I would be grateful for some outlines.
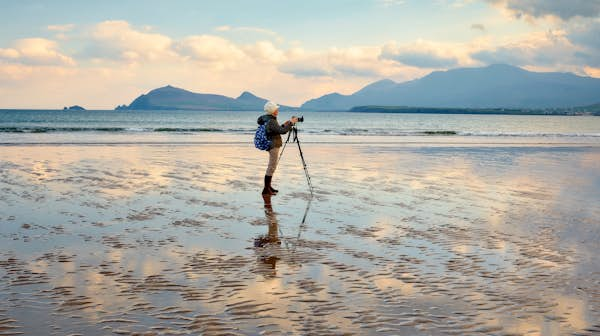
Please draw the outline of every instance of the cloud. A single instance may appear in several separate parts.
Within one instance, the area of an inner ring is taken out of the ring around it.
[[[232,29],[232,27],[228,25],[221,25],[223,26],[219,26],[215,28],[216,31],[223,32],[231,31]]]
[[[379,77],[392,75],[397,72],[397,66],[390,62],[386,62],[379,59],[380,47],[351,47],[347,48],[333,48],[328,51],[328,59],[333,68],[337,73],[362,77]]]
[[[29,65],[41,65],[45,66],[50,65],[65,65],[70,66],[75,65],[75,61],[70,57],[65,55],[58,50],[58,44],[54,41],[42,38],[27,38],[15,41],[12,48],[0,49],[0,59],[3,59],[7,61],[16,62]]]
[[[387,60],[379,59],[380,47],[350,47],[348,48],[331,48],[324,52],[307,52],[300,48],[291,51],[286,54],[286,60],[279,65],[278,69],[282,72],[292,74],[297,77],[354,77],[377,78],[397,75],[400,71],[400,67],[396,64]]]
[[[600,0],[484,0],[490,3],[505,8],[518,18],[525,16],[535,18],[539,18],[547,16],[552,16],[560,18],[563,20],[568,20],[575,17],[598,17],[600,14]]]
[[[169,83],[196,92],[206,92],[236,96],[244,90],[290,105],[300,104],[307,99],[331,92],[351,93],[377,79],[388,78],[398,81],[410,80],[428,74],[431,70],[496,63],[508,63],[539,71],[571,71],[597,76],[600,72],[600,21],[588,18],[578,18],[567,21],[557,20],[547,21],[561,28],[546,32],[537,32],[515,37],[480,34],[469,42],[458,43],[426,40],[417,40],[411,43],[390,42],[383,45],[351,46],[342,48],[304,49],[300,42],[281,42],[276,33],[251,27],[222,26],[209,33],[177,38],[165,35],[148,26],[133,26],[125,21],[105,21],[89,26],[57,27],[50,31],[71,30],[67,33],[78,38],[68,40],[36,38],[17,40],[10,44],[0,46],[0,100],[4,106],[33,107],[32,102],[26,99],[36,92],[35,107],[68,106],[74,96],[84,107],[111,108],[118,104],[128,103],[139,94]],[[484,31],[487,27],[482,23],[474,23],[470,29]]]
[[[318,62],[312,62],[307,59],[302,60],[297,60],[285,62],[285,63],[278,67],[278,70],[284,73],[288,73],[300,78],[305,77],[324,77],[333,76],[334,74],[333,70],[326,64],[319,64],[318,60],[314,60]]]
[[[47,28],[49,31],[60,32],[62,33],[71,31],[72,30],[76,27],[75,26],[74,24],[65,24],[61,25],[51,25],[47,26]]]
[[[91,42],[84,53],[87,57],[94,58],[106,58],[118,60],[125,60],[130,62],[163,60],[167,58],[172,58],[177,56],[172,50],[172,41],[169,37],[162,34],[138,31],[131,27],[127,21],[104,21],[95,26],[92,31],[90,38]]]
[[[290,49],[286,52],[284,60],[278,65],[277,70],[283,73],[290,74],[297,78],[314,77],[329,77],[334,76],[335,71],[328,58],[328,53],[324,52],[320,53],[316,52],[309,52],[299,47]]]
[[[578,48],[570,42],[566,35],[566,32],[558,30],[544,33],[534,33],[522,39],[504,44],[492,49],[480,50],[472,53],[472,58],[486,64],[492,64],[501,63],[522,66],[552,66],[569,64],[573,64]]]
[[[570,28],[568,34],[570,40],[577,44],[596,50],[600,51],[600,22],[597,21],[592,23],[587,23],[583,25]]]
[[[407,2],[404,0],[377,0],[377,3],[384,7],[391,7],[396,6],[403,5]]]
[[[384,45],[381,51],[380,58],[390,60],[401,63],[405,65],[421,68],[445,68],[457,66],[460,62],[458,56],[453,54],[447,47],[431,42],[421,41],[416,41],[418,42],[410,45],[400,46],[394,42]]]
[[[83,53],[88,58],[99,60],[105,59],[138,64],[146,62],[178,62],[189,61],[194,62],[199,66],[205,66],[215,70],[232,69],[254,60],[260,63],[271,63],[281,61],[282,54],[270,40],[263,40],[252,44],[242,45],[220,36],[205,34],[188,36],[179,40],[175,40],[165,35],[153,32],[150,27],[135,28],[125,21],[105,21],[95,26],[90,35],[91,42]],[[252,32],[276,37],[277,34],[268,30],[254,27],[240,27],[222,26],[215,29],[220,32]]]
[[[396,53],[385,52],[381,57],[394,60],[406,65],[424,68],[443,68],[456,66],[458,64],[458,60],[453,57],[449,57],[438,55],[429,51],[417,50],[413,51],[408,50]]]
[[[589,66],[600,67],[600,22],[595,22],[587,24],[570,27],[568,31],[568,39],[581,48],[576,54],[577,59],[582,63]]]
[[[284,38],[276,32],[271,30],[259,27],[247,26],[239,26],[237,27],[228,25],[219,26],[213,29],[220,33],[229,37],[235,37],[238,39],[246,40],[251,39],[263,40],[264,39],[272,39],[279,43],[283,43]]]
[[[593,77],[600,78],[600,66],[599,66],[595,68],[586,66],[585,68],[584,66],[584,73],[589,76]]]
[[[0,64],[0,84],[6,84],[11,87],[16,82],[28,77],[31,74],[32,70],[31,66],[26,66],[22,64],[13,64],[9,63],[4,65],[1,61]]]
[[[551,19],[548,23],[556,29],[547,33],[535,33],[529,38],[504,44],[493,49],[483,50],[472,54],[474,59],[487,63],[495,63],[500,62],[518,65],[528,65],[532,67],[554,67],[547,70],[571,69],[579,73],[596,73],[595,70],[584,70],[600,66],[600,0],[484,0],[506,10],[517,18],[540,19],[547,17]]]
[[[262,40],[250,45],[243,46],[242,48],[246,54],[255,61],[261,63],[265,63],[278,64],[282,62],[287,58],[284,51],[278,48],[270,41],[266,40]]]
[[[19,58],[20,54],[17,50],[10,48],[6,48],[8,49],[0,49],[0,59],[10,59],[14,60]]]
[[[437,0],[435,1],[436,5],[438,5],[443,6],[451,8],[458,9],[462,8],[470,4],[476,0]]]
[[[200,35],[187,37],[176,45],[176,49],[179,54],[195,61],[212,64],[218,68],[229,68],[233,67],[238,63],[246,58],[246,55],[242,49],[230,41],[221,37],[212,35]]]
[[[476,24],[472,24],[471,27],[472,30],[479,30],[483,32],[487,31],[486,30],[485,25],[477,23]]]

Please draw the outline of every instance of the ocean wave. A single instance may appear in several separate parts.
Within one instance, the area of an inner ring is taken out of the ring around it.
[[[526,132],[458,132],[458,135],[463,136],[471,136],[494,137],[600,137],[600,133],[548,133]]]
[[[154,131],[157,132],[226,132],[227,130],[212,128],[155,128]],[[239,132],[244,130],[229,130],[227,131],[234,132]]]
[[[125,131],[127,128],[115,127],[99,127],[95,128],[75,127],[0,127],[0,133],[37,133],[60,132],[83,132],[87,131],[108,132],[116,132]]]
[[[463,136],[468,137],[472,136],[487,137],[600,137],[600,133],[554,133],[532,132],[499,132],[477,131],[465,131],[443,130],[406,131],[404,130],[386,130],[376,129],[372,130],[362,129],[347,129],[337,132],[330,130],[325,130],[324,133],[329,134],[334,134],[348,136],[354,136],[358,135],[363,136],[394,136],[398,137],[405,136]],[[312,133],[317,134],[321,132],[317,131],[310,131],[307,133]]]
[[[469,137],[473,136],[482,137],[589,137],[600,137],[600,133],[567,133],[519,132],[511,132],[467,131],[445,130],[406,130],[374,128],[370,129],[366,128],[324,129],[306,129],[299,127],[300,132],[308,134],[321,135],[356,136],[388,136],[392,137],[411,136],[460,136]],[[6,126],[0,128],[0,133],[63,133],[82,132],[123,133],[169,133],[184,134],[207,133],[254,134],[255,129],[247,128],[238,128],[190,127],[59,127],[37,126]]]
[[[448,130],[433,130],[413,131],[401,130],[373,129],[362,129],[352,128],[350,129],[344,129],[337,131],[329,129],[321,131],[315,130],[311,130],[307,133],[313,133],[317,134],[323,132],[321,133],[344,135],[378,136],[441,136],[458,135],[458,131]]]
[[[157,128],[129,127],[51,127],[35,126],[33,127],[0,127],[0,133],[55,133],[62,132],[66,133],[75,132],[162,132],[185,133],[214,132],[225,132],[238,133],[243,132],[248,133],[254,130],[246,129],[228,129],[206,128],[175,128],[161,127]]]

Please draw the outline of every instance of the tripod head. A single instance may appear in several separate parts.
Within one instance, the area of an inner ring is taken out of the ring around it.
[[[290,138],[292,139],[291,143],[298,142],[298,130],[296,125],[292,125],[291,129],[288,133],[288,137],[287,138],[286,143],[290,142]],[[292,136],[293,134],[293,138]]]

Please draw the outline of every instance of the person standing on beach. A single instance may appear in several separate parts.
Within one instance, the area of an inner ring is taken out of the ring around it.
[[[274,195],[279,191],[271,187],[272,178],[278,163],[278,157],[280,149],[282,146],[282,139],[281,135],[285,134],[291,130],[293,125],[299,120],[295,117],[292,117],[291,119],[280,125],[277,120],[277,118],[279,111],[279,107],[276,103],[269,101],[264,106],[264,112],[267,113],[258,118],[257,123],[260,125],[266,124],[266,134],[269,140],[271,140],[271,147],[268,151],[269,153],[269,159],[267,169],[264,178],[264,187],[262,193],[264,195]]]

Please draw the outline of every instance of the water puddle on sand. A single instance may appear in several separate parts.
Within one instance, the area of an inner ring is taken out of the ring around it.
[[[265,154],[246,146],[230,146],[62,146],[4,147],[0,170],[0,335],[38,334],[131,335],[204,334],[208,335],[331,334],[529,335],[600,334],[600,266],[594,254],[600,240],[600,148],[409,148],[315,145],[304,148],[316,194],[311,201],[300,161],[290,149],[273,179],[281,194],[265,200],[260,195]]]

